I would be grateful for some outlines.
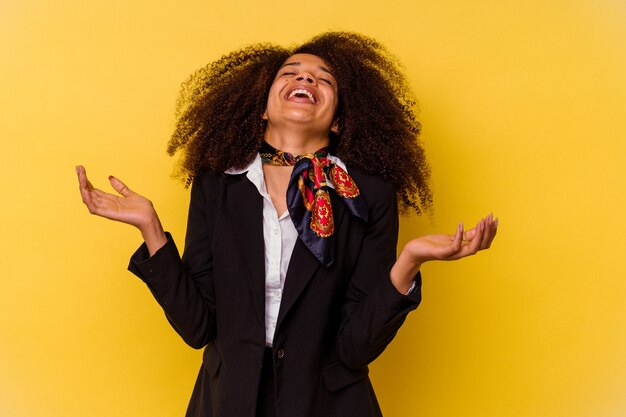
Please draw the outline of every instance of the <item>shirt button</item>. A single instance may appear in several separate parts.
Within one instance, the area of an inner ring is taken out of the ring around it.
[[[280,297],[281,293],[281,290],[277,290],[274,292],[274,296],[276,297]]]
[[[278,234],[278,229],[274,228],[273,230],[273,234],[276,235]]]
[[[282,359],[285,355],[285,353],[284,349],[278,349],[276,354],[278,359]]]

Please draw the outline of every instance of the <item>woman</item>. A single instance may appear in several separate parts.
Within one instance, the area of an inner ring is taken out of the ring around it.
[[[428,235],[410,241],[396,259],[398,208],[420,210],[430,208],[429,169],[417,137],[420,129],[412,111],[413,98],[392,57],[375,40],[352,33],[325,33],[292,50],[260,44],[230,54],[195,73],[184,86],[177,112],[177,125],[169,147],[170,154],[181,152],[181,174],[192,186],[185,250],[182,260],[171,236],[165,232],[151,203],[112,176],[109,181],[119,196],[93,188],[82,166],[77,169],[82,198],[91,213],[137,226],[145,242],[133,256],[129,268],[147,284],[175,329],[190,346],[204,349],[203,362],[186,416],[381,416],[368,376],[368,365],[387,347],[409,312],[420,304],[420,267],[426,261],[459,259],[491,246],[498,224],[490,214],[468,232],[460,225],[453,235]]]

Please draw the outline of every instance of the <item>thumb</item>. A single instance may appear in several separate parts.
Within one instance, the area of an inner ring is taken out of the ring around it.
[[[476,234],[476,229],[474,228],[471,229],[466,231],[464,235],[464,240],[466,240],[468,241],[473,239]]]
[[[116,191],[124,197],[128,197],[132,192],[123,182],[111,175],[109,178],[111,185],[114,189]]]

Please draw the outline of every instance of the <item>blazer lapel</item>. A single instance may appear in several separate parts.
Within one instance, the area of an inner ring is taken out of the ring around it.
[[[259,321],[264,327],[265,303],[265,276],[264,253],[263,222],[263,203],[262,198],[255,186],[244,175],[233,176],[226,190],[236,241],[240,249],[247,273],[248,282]]]
[[[286,276],[277,324],[277,328],[280,327],[281,323],[318,269],[323,266],[299,238],[296,243],[291,257]],[[330,191],[335,227],[334,238],[339,239],[337,235],[346,210],[343,202],[336,192]]]

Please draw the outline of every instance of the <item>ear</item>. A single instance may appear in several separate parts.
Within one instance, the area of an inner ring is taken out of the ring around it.
[[[267,108],[266,108],[262,116],[262,120],[266,120],[267,121],[268,119]]]
[[[331,132],[336,133],[334,134],[339,134],[339,120],[340,119],[336,118],[331,126]]]

